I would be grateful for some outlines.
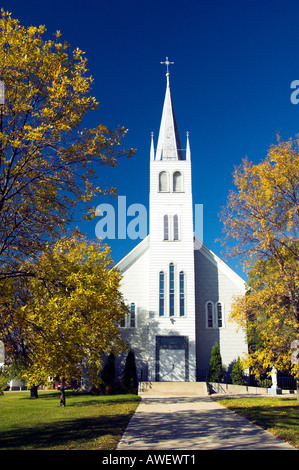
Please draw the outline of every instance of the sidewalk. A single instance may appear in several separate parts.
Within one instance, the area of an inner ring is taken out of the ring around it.
[[[295,448],[240,416],[217,403],[208,396],[181,396],[163,393],[140,393],[142,399],[123,436],[117,447],[117,450],[194,450],[296,450]]]

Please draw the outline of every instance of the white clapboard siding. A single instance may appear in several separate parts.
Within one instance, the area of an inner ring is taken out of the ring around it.
[[[224,367],[229,368],[237,358],[247,351],[244,333],[237,330],[236,325],[230,321],[229,314],[234,296],[244,294],[244,281],[210,250],[194,237],[191,164],[191,158],[188,134],[186,149],[183,160],[170,92],[169,73],[167,73],[167,85],[157,146],[155,150],[153,135],[151,140],[150,160],[149,235],[118,263],[117,267],[123,275],[121,290],[128,305],[134,302],[136,309],[136,324],[134,328],[129,325],[122,329],[123,336],[135,353],[138,371],[146,371],[148,380],[189,381],[202,380],[202,370],[208,370],[211,350],[217,340],[219,344]],[[223,323],[221,329],[216,325],[212,328],[207,328],[206,304],[209,300],[215,304],[221,302],[223,314]],[[169,264],[174,263],[174,279],[175,309],[174,316],[169,316]],[[185,301],[185,315],[181,317],[179,313],[179,274],[184,271],[185,283],[184,295]],[[159,274],[163,270],[165,277],[164,295],[165,309],[164,316],[159,316]],[[173,175],[178,170],[182,176],[182,192],[173,192]],[[173,240],[172,233],[174,215],[178,216],[179,226],[179,240]],[[159,182],[159,174],[163,171],[168,175],[168,187],[163,187],[164,192],[160,191]],[[169,216],[169,240],[164,240],[164,230],[163,219],[165,215]],[[171,343],[173,336],[178,343]]]

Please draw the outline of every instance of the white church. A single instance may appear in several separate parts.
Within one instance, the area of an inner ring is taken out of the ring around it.
[[[188,134],[186,149],[182,150],[171,96],[168,67],[170,63],[166,57],[167,75],[166,91],[157,145],[155,150],[152,136],[150,157],[149,235],[145,238],[116,265],[123,276],[121,287],[123,296],[129,307],[130,313],[121,325],[122,334],[134,352],[139,378],[155,382],[191,382],[205,380],[209,365],[212,348],[217,341],[220,348],[224,368],[229,371],[237,358],[248,351],[244,333],[237,330],[237,326],[228,319],[234,295],[245,294],[245,282],[226,264],[194,236],[193,219],[191,156]]]

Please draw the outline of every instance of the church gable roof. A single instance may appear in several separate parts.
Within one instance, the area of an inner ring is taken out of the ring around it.
[[[196,237],[194,237],[194,250],[200,250],[200,253],[208,259],[212,263],[225,275],[241,290],[245,293],[245,286],[246,282],[232,269],[220,258],[211,250],[205,245]],[[150,236],[148,235],[135,247],[123,258],[115,266],[122,274],[130,267],[149,249],[150,243]]]
[[[200,250],[200,253],[204,256],[211,262],[225,275],[237,286],[245,293],[245,281],[234,271],[220,258],[214,253],[196,237],[194,237],[194,250]]]
[[[145,238],[117,263],[115,267],[116,268],[122,273],[123,273],[139,259],[149,248],[149,242],[150,238],[148,234]]]

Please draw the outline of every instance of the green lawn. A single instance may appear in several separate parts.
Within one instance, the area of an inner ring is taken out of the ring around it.
[[[140,400],[137,395],[123,395],[97,396],[67,392],[65,409],[59,406],[59,392],[39,392],[39,399],[30,399],[30,392],[6,392],[0,398],[0,450],[111,450],[115,448]]]
[[[0,450],[113,450],[117,444],[129,420],[141,399],[135,395],[124,395],[98,396],[79,394],[69,391],[66,397],[67,406],[61,409],[59,405],[59,392],[39,392],[39,398],[35,400],[30,399],[29,392],[5,392],[4,396],[0,396]],[[216,398],[218,402],[250,420],[299,449],[299,404],[295,397],[259,397],[222,399]]]
[[[217,399],[216,401],[224,406],[241,415],[280,438],[299,449],[299,403],[295,397],[276,397],[259,397],[239,398]]]

